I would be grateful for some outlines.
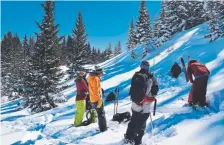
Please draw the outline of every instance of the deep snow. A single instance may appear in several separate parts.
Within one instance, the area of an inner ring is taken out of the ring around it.
[[[150,69],[159,80],[160,87],[160,91],[157,97],[158,102],[156,116],[153,116],[153,131],[150,122],[148,118],[146,132],[143,138],[143,143],[149,145],[153,144],[169,145],[167,144],[178,145],[181,143],[183,145],[224,145],[224,84],[224,39],[220,39],[212,43],[208,43],[208,40],[204,36],[207,32],[208,26],[204,24],[189,30],[174,35],[172,39],[156,50],[151,50],[149,54],[144,58],[149,61],[151,65]],[[40,113],[32,115],[25,109],[20,111],[16,111],[16,107],[19,100],[17,100],[1,104],[1,145],[16,144],[37,144],[41,145],[46,144],[103,144],[122,144],[122,139],[127,127],[127,123],[123,123],[119,124],[111,121],[113,113],[113,102],[109,103],[105,103],[106,116],[109,128],[107,132],[101,133],[97,132],[98,124],[95,123],[85,127],[76,128],[71,126],[74,120],[75,110],[75,99],[76,89],[73,80],[68,80],[64,85],[71,85],[71,87],[61,92],[68,97],[68,101],[56,108]],[[210,69],[211,73],[208,86],[207,97],[213,109],[202,110],[197,112],[186,105],[187,98],[191,85],[185,81],[183,72],[178,79],[174,79],[167,75],[168,72],[175,61],[180,62],[180,56],[183,56],[186,62],[188,54],[194,59],[197,59],[204,63]],[[97,65],[104,68],[106,73],[102,79],[102,86],[105,91],[105,96],[117,87],[120,87],[119,104],[118,112],[130,111],[130,98],[128,94],[130,86],[130,80],[134,73],[139,69],[139,65],[141,61],[143,46],[138,46],[134,52],[140,56],[137,60],[131,60],[130,52],[123,53],[116,57]],[[86,66],[91,68],[92,66]]]

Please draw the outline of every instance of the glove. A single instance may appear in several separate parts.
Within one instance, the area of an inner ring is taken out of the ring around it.
[[[97,108],[101,108],[103,103],[102,99],[100,99],[97,104]]]

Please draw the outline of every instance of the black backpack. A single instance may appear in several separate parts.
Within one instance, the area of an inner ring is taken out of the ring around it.
[[[116,100],[116,96],[114,92],[111,92],[111,94],[110,92],[106,98],[105,102],[108,102]]]
[[[131,119],[131,115],[130,112],[125,112],[123,113],[117,113],[114,115],[113,116],[112,122],[113,121],[118,121],[119,123],[123,122],[127,122]]]
[[[155,78],[153,74],[152,75],[151,73],[149,78],[151,78],[153,82],[151,89],[151,94],[155,96],[158,94],[159,88],[157,79]]]
[[[181,72],[181,67],[177,64],[179,63],[175,62],[172,67],[170,71],[172,75],[172,77],[177,78],[179,77],[177,76],[179,76]]]
[[[148,75],[146,73],[136,72],[132,78],[131,83],[130,93],[131,99],[133,102],[138,104],[139,103],[144,99],[146,93],[147,87]]]

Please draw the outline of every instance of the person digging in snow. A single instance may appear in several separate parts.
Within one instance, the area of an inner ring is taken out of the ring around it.
[[[76,112],[74,124],[77,127],[82,125],[82,123],[83,119],[86,108],[85,105],[86,107],[86,98],[88,94],[89,90],[88,91],[88,87],[84,79],[84,78],[86,74],[86,73],[82,71],[80,72],[79,72],[78,76],[77,76],[75,81],[77,90],[76,101]]]
[[[198,105],[203,106],[207,105],[206,100],[207,85],[209,74],[210,76],[210,72],[208,69],[204,64],[200,63],[196,60],[190,60],[188,64],[187,73],[187,75],[189,79],[192,84],[192,87],[190,91],[188,99],[188,103],[191,105],[200,104]],[[194,76],[194,81],[192,76],[192,75]]]
[[[99,68],[97,68],[94,72],[90,73],[90,75],[88,77],[88,84],[90,96],[90,101],[92,105],[92,108],[96,110],[98,118],[98,123],[100,131],[103,132],[107,130],[107,126],[105,114],[103,101],[102,97],[103,97],[102,93],[101,84],[100,80],[103,73],[103,69]],[[92,119],[95,120],[96,116],[97,115],[94,115],[95,118]]]
[[[143,137],[146,126],[146,122],[148,118],[149,118],[151,105],[153,101],[154,101],[158,91],[158,83],[156,79],[154,78],[153,74],[149,72],[149,63],[146,61],[142,61],[140,68],[141,68],[139,72],[136,72],[132,78],[131,83],[130,93],[132,101],[132,105],[131,107],[132,111],[132,115],[131,120],[128,125],[128,127],[125,135],[124,136],[124,143],[129,143],[133,144],[138,145],[142,143],[142,137]]]

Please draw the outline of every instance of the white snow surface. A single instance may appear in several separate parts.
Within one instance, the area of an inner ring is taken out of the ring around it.
[[[211,43],[204,37],[208,30],[208,26],[204,24],[183,32],[174,35],[171,40],[167,42],[162,46],[155,50],[151,50],[144,59],[150,62],[150,69],[159,80],[160,90],[157,99],[157,108],[156,115],[152,117],[153,121],[151,125],[150,119],[147,120],[147,125],[145,133],[142,140],[144,145],[179,145],[180,143],[183,145],[224,145],[224,66],[224,40],[223,38]],[[1,104],[1,145],[33,144],[38,145],[44,145],[53,144],[61,145],[68,144],[97,145],[123,145],[123,138],[127,128],[127,123],[119,123],[111,121],[114,109],[113,102],[109,103],[105,103],[105,109],[108,127],[109,126],[108,130],[102,133],[98,132],[98,124],[96,123],[76,128],[72,126],[76,110],[75,100],[76,88],[73,80],[69,80],[63,84],[71,87],[61,92],[68,98],[68,101],[56,108],[36,114],[32,114],[26,109],[18,111],[16,109],[19,99]],[[131,103],[129,95],[130,82],[134,73],[139,70],[139,65],[142,60],[141,56],[144,46],[139,46],[135,49],[135,53],[139,56],[137,60],[132,60],[130,52],[126,52],[119,55],[98,65],[104,68],[105,74],[102,78],[102,86],[105,91],[105,97],[118,86],[120,89],[118,112],[131,111]],[[180,57],[183,56],[186,62],[188,54],[193,59],[197,59],[205,64],[211,72],[208,84],[207,99],[212,107],[204,110],[195,111],[186,104],[191,85],[190,83],[186,83],[183,72],[177,80],[167,75],[174,62],[178,62],[181,66]],[[62,65],[61,69],[66,72],[66,67]],[[88,68],[93,68],[94,66],[89,65]]]

